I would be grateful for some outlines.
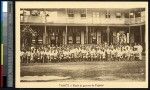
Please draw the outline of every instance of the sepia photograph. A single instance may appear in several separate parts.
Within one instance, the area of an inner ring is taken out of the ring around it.
[[[16,70],[16,87],[33,88],[37,87],[40,88],[51,88],[49,87],[58,88],[136,88],[148,88],[148,3],[144,2],[16,2],[16,32],[15,36],[16,40],[16,56],[15,60]]]

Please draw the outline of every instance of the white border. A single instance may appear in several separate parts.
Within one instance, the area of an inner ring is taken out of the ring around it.
[[[15,65],[16,70],[15,77],[16,78],[15,82],[16,88],[65,88],[59,86],[60,83],[63,84],[80,84],[84,85],[89,84],[104,84],[104,86],[102,87],[89,87],[92,88],[147,88],[148,86],[148,2],[66,2],[54,2],[54,1],[49,2],[47,1],[43,2],[29,1],[31,2],[23,1],[16,1],[16,13],[15,11],[16,19],[16,31],[15,36],[16,40],[15,45],[16,50],[15,53],[16,54],[15,59],[16,57],[15,63],[16,67]],[[39,82],[30,82],[26,83],[24,82],[20,82],[20,12],[20,8],[41,8],[39,7],[44,8],[144,8],[142,7],[146,8],[145,14],[146,18],[145,17],[146,29],[146,33],[145,31],[146,37],[146,57],[146,81],[144,82],[68,82],[59,82],[55,83],[51,82],[43,82],[45,83]],[[69,88],[81,88],[79,87],[66,87]],[[88,88],[87,86],[86,88]]]

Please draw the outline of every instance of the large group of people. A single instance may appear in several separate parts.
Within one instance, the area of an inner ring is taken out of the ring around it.
[[[22,50],[21,53],[21,63],[41,63],[58,62],[71,62],[88,61],[120,61],[127,60],[131,61],[136,60],[142,60],[142,56],[143,48],[140,44],[134,45],[111,45],[113,44],[109,45],[105,44],[101,45],[88,45],[84,44],[86,45],[63,45],[58,47],[56,46],[50,46],[50,45],[38,47],[31,47],[31,49],[27,51],[26,50]]]

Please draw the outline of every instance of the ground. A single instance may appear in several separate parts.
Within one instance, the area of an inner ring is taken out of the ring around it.
[[[40,64],[42,63],[34,64],[25,64],[21,66],[21,81],[25,82],[27,81],[34,82],[34,81],[38,82],[45,81],[43,82],[58,81],[85,81],[83,80],[90,81],[130,81],[145,81],[145,61],[143,60],[141,61],[109,61],[101,62],[103,61],[87,62],[72,62],[54,63],[48,63]]]

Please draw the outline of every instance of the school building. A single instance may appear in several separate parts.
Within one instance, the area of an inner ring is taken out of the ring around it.
[[[105,43],[112,44],[133,44],[138,43],[144,45],[145,45],[145,8],[47,8],[43,9],[39,8],[40,9],[30,8],[24,8],[20,9],[20,20],[21,44],[21,48],[29,47],[33,45],[53,45],[74,44],[101,44]]]

